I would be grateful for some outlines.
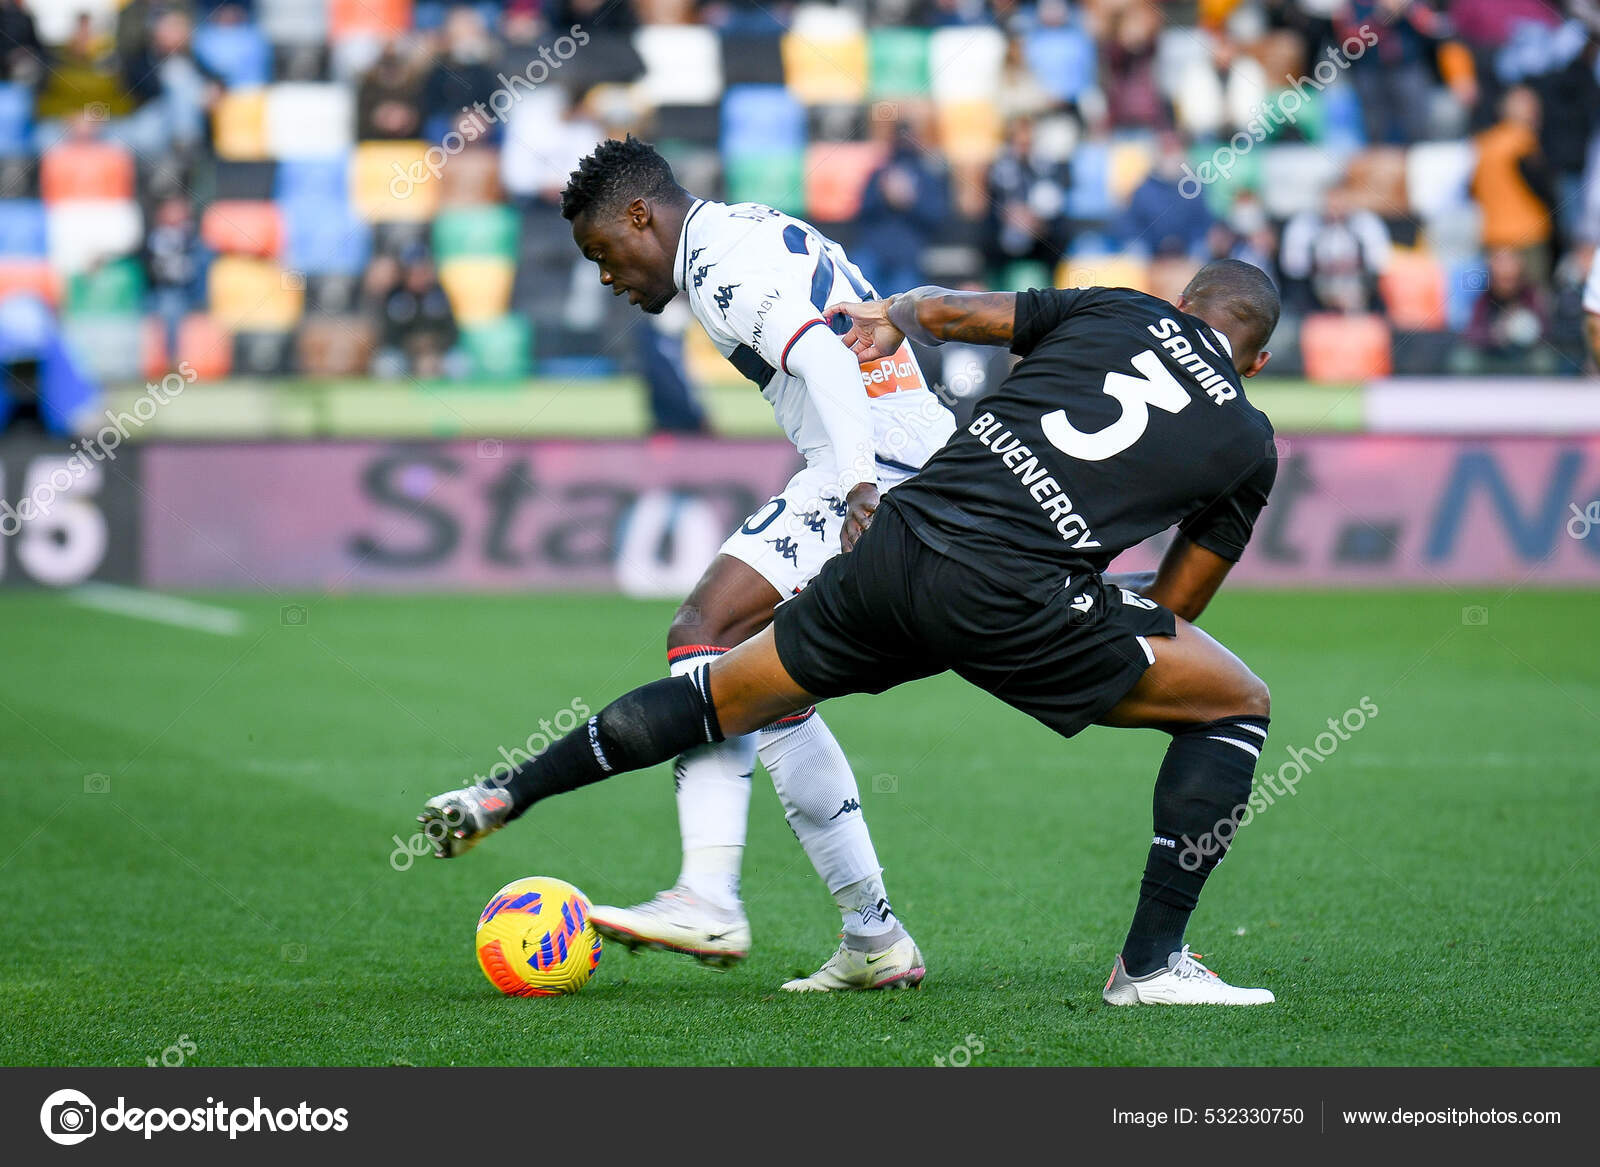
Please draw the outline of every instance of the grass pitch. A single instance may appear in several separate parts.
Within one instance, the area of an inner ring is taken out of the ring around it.
[[[1191,924],[1189,940],[1230,981],[1271,986],[1280,1003],[1253,1010],[1106,1009],[1098,996],[1133,905],[1148,838],[1150,788],[1166,739],[1152,732],[1092,730],[1069,743],[950,676],[827,706],[827,716],[854,762],[894,902],[930,962],[922,991],[791,998],[776,986],[821,961],[835,945],[838,920],[758,771],[745,880],[756,951],[732,973],[610,947],[586,990],[559,1000],[501,998],[480,975],[470,943],[479,907],[510,878],[533,873],[569,878],[599,902],[634,902],[673,880],[679,852],[669,768],[623,777],[547,803],[461,861],[390,862],[423,798],[478,771],[576,699],[594,707],[660,673],[669,604],[577,597],[207,597],[244,617],[234,637],[148,623],[37,592],[0,596],[0,782],[10,826],[1,853],[0,1063],[136,1065],[180,1056],[190,1064],[933,1064],[936,1057],[978,1064],[1595,1064],[1600,1058],[1600,998],[1592,981],[1600,908],[1595,747],[1600,694],[1600,610],[1592,593],[1225,593],[1204,622],[1272,685],[1275,715],[1261,773],[1274,772],[1367,697],[1379,710],[1243,831]],[[1480,604],[1488,623],[1464,623],[1463,608]]]

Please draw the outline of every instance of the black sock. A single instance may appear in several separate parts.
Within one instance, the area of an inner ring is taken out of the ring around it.
[[[538,801],[615,775],[664,762],[693,747],[723,740],[716,714],[709,697],[708,665],[694,672],[649,683],[617,699],[535,758],[516,767],[507,779],[490,783],[504,788],[513,800],[512,820]]]
[[[1143,877],[1138,906],[1121,954],[1128,974],[1137,977],[1165,968],[1169,954],[1181,950],[1186,926],[1205,881],[1226,852],[1249,799],[1255,765],[1267,733],[1267,718],[1243,716],[1187,727],[1174,735],[1158,775],[1153,800],[1154,834]]]

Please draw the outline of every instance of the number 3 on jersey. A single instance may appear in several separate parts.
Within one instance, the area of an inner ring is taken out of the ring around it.
[[[1122,405],[1122,413],[1113,423],[1094,433],[1085,433],[1073,427],[1064,410],[1056,410],[1043,416],[1041,423],[1044,435],[1053,445],[1071,457],[1087,461],[1103,461],[1128,449],[1144,434],[1149,422],[1149,407],[1154,406],[1174,415],[1190,404],[1191,398],[1153,350],[1145,350],[1134,357],[1131,362],[1141,377],[1118,372],[1107,373],[1102,390]]]

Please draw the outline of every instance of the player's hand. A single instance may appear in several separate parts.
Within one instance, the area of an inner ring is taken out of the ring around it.
[[[905,337],[888,319],[889,300],[877,300],[868,302],[844,303],[835,306],[830,312],[829,323],[837,333],[848,322],[848,331],[841,332],[841,338],[861,362],[881,359],[898,351]]]
[[[847,511],[841,534],[841,548],[843,552],[849,552],[871,524],[880,501],[880,490],[871,483],[859,483],[846,496]]]

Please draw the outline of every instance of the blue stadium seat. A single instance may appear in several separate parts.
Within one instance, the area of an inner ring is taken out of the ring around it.
[[[1069,212],[1074,218],[1092,220],[1106,219],[1117,213],[1118,209],[1112,197],[1110,181],[1111,173],[1111,154],[1109,144],[1102,142],[1086,142],[1079,145],[1072,157],[1072,187],[1068,198]]]
[[[285,267],[309,275],[358,274],[364,269],[371,251],[371,227],[355,214],[348,202],[342,198],[330,199],[311,196],[279,201],[286,228]]]
[[[277,164],[272,197],[280,201],[297,201],[303,199],[348,202],[348,183],[349,161],[344,158],[286,159]]]
[[[30,125],[33,106],[33,97],[30,88],[17,84],[0,84],[0,156],[11,157],[31,152]]]
[[[781,85],[730,86],[722,99],[721,149],[725,158],[772,152],[789,152],[803,150],[805,143],[805,108]]]
[[[193,51],[200,62],[223,78],[228,88],[254,87],[264,85],[270,80],[272,63],[271,46],[258,28],[249,24],[204,24],[195,31],[192,39]]]
[[[42,257],[48,253],[46,218],[42,203],[36,200],[18,199],[0,200],[0,255],[13,256]]]
[[[1366,144],[1365,134],[1360,105],[1354,86],[1334,84],[1320,94],[1324,122],[1321,140],[1326,145],[1344,148],[1358,148]]]
[[[1044,28],[1031,33],[1025,40],[1025,59],[1030,70],[1045,90],[1059,99],[1074,100],[1095,83],[1097,67],[1093,40],[1083,31],[1073,28]]]

